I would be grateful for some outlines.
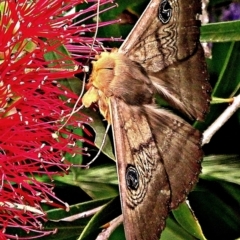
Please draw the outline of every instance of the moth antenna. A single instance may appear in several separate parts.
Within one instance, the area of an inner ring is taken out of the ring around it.
[[[106,140],[107,134],[109,130],[110,126],[109,122],[106,128],[106,131],[105,131],[103,139],[100,147],[99,148],[99,149],[96,155],[89,163],[85,165],[85,168],[89,168],[89,167],[98,157],[102,151],[103,148]]]
[[[72,115],[76,113],[83,108],[83,105],[81,105],[78,109],[77,106],[83,94],[85,88],[86,80],[86,72],[85,70],[84,73],[83,83],[82,87],[81,92],[77,100],[74,105],[73,110],[71,113],[63,117],[66,118],[67,116],[67,118],[66,122],[58,129],[60,130],[64,127],[72,116]],[[94,48],[94,44],[96,41],[99,25],[99,17],[100,1],[98,1],[97,4],[96,25],[96,30],[94,34],[92,43],[90,49],[88,61],[89,62],[90,57],[91,59],[91,54]],[[84,68],[84,70],[86,69],[86,65]]]
[[[90,71],[89,70],[85,65],[83,69],[84,71],[83,83],[82,87],[81,92],[77,100],[74,105],[73,109],[71,113],[63,117],[66,118],[67,116],[67,118],[66,122],[58,129],[60,130],[66,125],[69,120],[73,115],[74,114],[81,110],[84,106],[82,104],[78,109],[77,106],[78,104],[83,95],[86,83],[86,72]],[[99,22],[99,15],[100,1],[98,1],[97,4],[97,8],[96,25],[96,29],[90,49],[88,61],[88,63],[91,56],[91,54],[94,48],[93,49],[94,44],[96,41],[97,34],[98,30]]]
[[[58,130],[59,131],[66,125],[69,120],[73,115],[74,114],[80,111],[84,106],[82,104],[78,109],[77,106],[78,104],[81,99],[84,92],[85,87],[86,83],[86,71],[84,71],[84,74],[82,87],[81,92],[77,100],[74,105],[72,112],[69,114],[65,115],[63,119],[66,118],[67,118],[65,122]]]
[[[101,47],[104,51],[105,52],[108,50],[104,47],[105,46],[101,44]]]
[[[96,20],[96,30],[94,34],[92,43],[90,49],[88,61],[89,61],[89,60],[91,57],[92,52],[94,48],[94,44],[96,41],[97,36],[98,32],[99,24],[99,17],[100,5],[100,1],[97,1],[97,5]]]
[[[32,68],[25,68],[24,71],[26,74],[32,72],[40,72],[42,70],[54,71],[59,72],[65,71],[72,72],[77,70],[78,68],[78,66],[76,65],[73,66],[75,67],[71,69],[70,67],[69,69],[63,68],[53,68],[55,67],[51,68],[43,68],[45,69],[37,68],[38,69]]]

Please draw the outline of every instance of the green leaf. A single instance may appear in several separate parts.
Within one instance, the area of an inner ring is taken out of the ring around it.
[[[203,162],[202,165],[203,167],[202,171],[201,178],[206,179],[213,179],[217,180],[217,179],[226,181],[238,184],[240,185],[240,178],[239,174],[240,166],[240,155],[210,155],[206,157],[205,157]]]
[[[206,238],[204,236],[201,228],[198,221],[194,215],[189,205],[185,202],[181,204],[176,210],[172,211],[173,214],[178,223],[189,233],[193,236],[200,240],[206,240]]]
[[[231,21],[229,22],[214,23],[203,25],[201,28],[201,36],[200,40],[203,42],[220,42],[239,41],[240,39],[240,21]]]
[[[74,186],[78,186],[94,199],[104,198],[117,196],[119,194],[118,185],[118,181],[116,172],[116,168],[115,164],[110,164],[112,165],[102,165],[88,169],[79,169],[79,171],[70,174],[63,177],[56,176],[53,180],[57,181],[70,185]]]
[[[63,209],[55,209],[47,211],[47,214],[48,218],[50,221],[61,222],[60,219],[73,216],[74,215],[88,211],[104,205],[108,203],[108,202],[112,200],[112,198],[105,198],[103,199],[99,199],[85,202],[72,205],[69,207],[69,211],[67,211]],[[67,221],[62,221],[65,222]]]
[[[116,198],[111,201],[101,210],[96,214],[94,216],[89,222],[82,233],[78,239],[79,240],[83,240],[96,239],[97,234],[101,231],[102,226],[121,214],[120,199],[118,198]]]
[[[90,196],[93,198],[114,197],[118,195],[119,194],[118,183],[115,164],[113,165],[115,166],[103,165],[102,165],[98,167],[94,167],[88,170],[82,171],[76,178],[77,183],[78,181],[78,186],[82,189]]]
[[[42,238],[40,239],[52,239],[57,240],[74,239],[74,240],[81,234],[84,229],[88,224],[92,216],[78,218],[78,219],[71,221],[67,221],[63,220],[61,221],[62,218],[70,217],[74,217],[77,213],[78,214],[103,206],[102,207],[111,201],[112,200],[108,198],[106,199],[102,199],[95,201],[91,201],[70,206],[70,210],[71,211],[67,212],[64,210],[60,209],[56,209],[48,211],[47,213],[50,220],[45,225],[44,223],[44,228],[45,230],[49,230],[58,229],[56,234]]]
[[[217,179],[212,178],[208,180],[206,179],[200,179],[200,180],[195,190],[189,195],[189,199],[191,203],[191,207],[194,209],[194,213],[201,224],[204,234],[207,239],[236,239],[240,234],[240,218],[238,209],[240,205],[240,187],[239,185]]]
[[[239,64],[238,64],[240,60],[240,42],[230,42],[232,43],[218,44],[214,44],[213,51],[214,56],[212,60],[212,63],[215,68],[218,72],[218,78],[212,93],[213,96],[218,97],[231,97],[236,91],[236,87],[239,85],[240,81],[240,73]],[[217,54],[214,53],[216,52]]]
[[[93,122],[89,123],[90,127],[91,126],[95,133],[96,134],[94,142],[97,147],[100,148],[104,140],[104,137],[106,133],[106,128],[103,121],[102,117],[97,113],[90,109],[83,109],[82,112],[93,119]],[[115,160],[114,152],[113,150],[113,146],[108,135],[107,134],[104,144],[103,149],[100,150],[105,154],[111,159]]]
[[[168,217],[166,221],[166,227],[163,231],[161,235],[161,236],[160,240],[167,240],[171,239],[178,240],[196,240],[196,238],[194,237],[182,228],[176,221],[173,217]]]
[[[101,22],[102,21],[107,21],[115,19],[121,19],[125,17],[122,14],[130,15],[128,16],[134,15],[134,20],[135,22],[127,24],[121,24],[121,21],[119,24],[115,24],[111,25],[101,28],[99,28],[98,32],[98,36],[105,37],[109,37],[120,38],[125,39],[135,24],[135,23],[149,2],[148,0],[128,1],[122,0],[118,0],[117,2],[118,6],[100,15]],[[121,41],[119,42],[108,42],[108,46],[113,47],[118,47],[121,45]]]

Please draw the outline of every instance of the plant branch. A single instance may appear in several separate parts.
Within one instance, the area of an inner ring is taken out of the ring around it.
[[[240,95],[237,95],[239,96],[232,98],[234,99],[232,104],[218,117],[212,125],[210,125],[208,129],[204,131],[203,136],[202,145],[209,143],[212,137],[227,121],[240,107]]]

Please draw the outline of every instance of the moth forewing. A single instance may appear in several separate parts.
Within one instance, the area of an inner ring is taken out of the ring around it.
[[[123,53],[127,55],[128,55],[131,49],[133,49],[136,44],[139,43],[139,39],[144,32],[146,32],[147,27],[151,24],[153,20],[152,20],[156,15],[157,10],[160,4],[160,1],[162,0],[151,0],[146,8],[137,22],[135,26],[129,34],[128,36],[119,49],[119,53]]]
[[[116,154],[120,187],[123,217],[126,239],[136,239],[140,240],[149,239],[159,239],[160,234],[165,225],[165,220],[168,214],[171,195],[168,178],[160,155],[150,127],[146,117],[140,108],[135,106],[129,106],[120,99],[111,96],[110,103],[112,125],[114,136],[115,150]]]
[[[120,48],[119,52],[123,53],[133,61],[137,62],[143,66],[150,79],[163,99],[164,99],[173,107],[177,109],[192,119],[203,120],[209,108],[210,97],[209,93],[211,89],[208,80],[208,75],[203,50],[199,40],[201,22],[196,18],[201,12],[201,0],[152,0],[138,22]]]

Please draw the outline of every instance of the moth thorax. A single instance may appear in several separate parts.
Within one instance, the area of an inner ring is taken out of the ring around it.
[[[138,63],[131,60],[127,57],[120,53],[111,53],[110,57],[114,60],[114,66],[113,73],[114,77],[109,85],[109,93],[120,99],[124,100],[128,105],[137,105],[137,106],[145,104],[150,104],[153,100],[153,96],[154,92],[152,83],[147,74],[144,68]]]

